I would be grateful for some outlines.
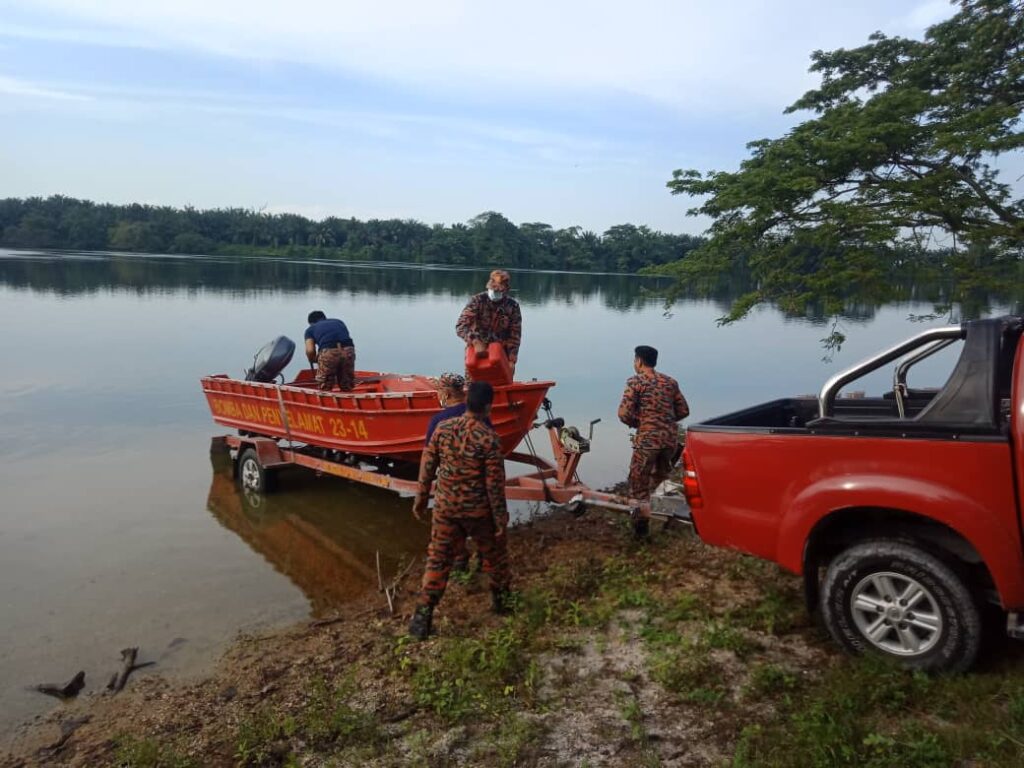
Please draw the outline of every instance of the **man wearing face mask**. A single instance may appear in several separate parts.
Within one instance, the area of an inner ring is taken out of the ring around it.
[[[521,311],[518,303],[509,296],[510,276],[506,270],[493,270],[490,275],[485,292],[473,296],[462,312],[456,324],[456,334],[479,354],[486,352],[488,343],[500,342],[513,369],[517,361],[522,331]]]

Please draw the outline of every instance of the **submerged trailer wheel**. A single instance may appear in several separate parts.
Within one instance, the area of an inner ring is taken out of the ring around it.
[[[909,542],[886,540],[870,540],[853,545],[840,554],[829,564],[821,590],[820,605],[823,620],[833,638],[850,653],[876,652],[909,668],[930,671],[963,672],[971,666],[978,652],[981,638],[981,619],[977,603],[960,574],[949,564]]]
[[[243,490],[258,494],[269,493],[273,488],[274,475],[263,467],[259,460],[258,454],[254,448],[248,447],[241,451],[238,460],[237,476],[239,483]]]

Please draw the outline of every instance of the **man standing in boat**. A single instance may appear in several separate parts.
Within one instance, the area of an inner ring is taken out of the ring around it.
[[[509,296],[510,276],[506,270],[495,270],[490,273],[485,292],[473,296],[461,313],[456,325],[456,334],[479,355],[486,352],[488,344],[498,341],[502,344],[510,366],[514,369],[517,361],[522,332],[521,310],[519,304]]]
[[[429,635],[434,608],[443,597],[456,553],[464,549],[466,537],[475,538],[485,571],[490,575],[493,609],[499,613],[508,612],[510,575],[508,561],[506,535],[508,516],[505,494],[504,462],[497,434],[487,422],[493,399],[493,388],[487,382],[475,382],[469,385],[466,414],[440,422],[425,449],[421,461],[418,490],[413,505],[413,515],[420,521],[426,512],[432,484],[434,488],[431,534],[419,603],[409,626],[409,634],[420,641]]]
[[[328,319],[323,311],[313,311],[307,317],[309,325],[304,334],[306,355],[311,365],[316,364],[316,380],[321,390],[331,390],[336,383],[341,391],[351,391],[354,386],[355,350],[353,341],[344,322],[338,319]]]
[[[619,420],[636,431],[628,481],[631,497],[642,502],[634,523],[634,531],[638,537],[645,537],[649,534],[650,500],[652,490],[667,478],[679,454],[678,422],[689,414],[689,408],[676,380],[655,370],[659,352],[651,346],[637,346],[634,352],[634,376],[628,380],[618,411]]]

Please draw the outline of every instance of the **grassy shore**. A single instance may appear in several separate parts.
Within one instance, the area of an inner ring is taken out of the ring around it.
[[[657,532],[649,545],[634,544],[623,519],[590,512],[580,520],[558,514],[512,530],[511,544],[521,597],[517,613],[506,619],[490,615],[486,579],[481,574],[453,583],[435,618],[436,637],[417,644],[404,635],[419,574],[409,574],[392,618],[382,595],[369,594],[334,623],[242,638],[227,652],[215,675],[197,682],[174,682],[139,674],[121,696],[87,698],[26,731],[4,765],[66,764],[182,768],[189,766],[847,766],[994,766],[1024,765],[1024,659],[1017,645],[994,638],[976,672],[961,677],[933,677],[901,671],[875,660],[841,656],[804,613],[799,580],[767,563],[705,546],[682,526]],[[60,722],[89,717],[56,751],[44,749],[60,739]]]

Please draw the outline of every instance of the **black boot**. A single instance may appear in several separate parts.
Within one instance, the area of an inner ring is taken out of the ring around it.
[[[469,556],[467,555],[466,557],[457,559],[453,563],[451,570],[452,574],[465,575],[469,575]]]
[[[498,615],[508,615],[513,613],[516,600],[515,594],[509,590],[505,589],[495,589],[491,591],[492,599],[492,611]]]
[[[408,631],[409,635],[415,639],[421,641],[427,639],[431,630],[433,607],[428,605],[420,605],[416,609],[409,626]]]
[[[633,522],[633,529],[635,538],[642,540],[648,540],[650,533],[650,523],[649,518],[641,517],[637,516]]]

